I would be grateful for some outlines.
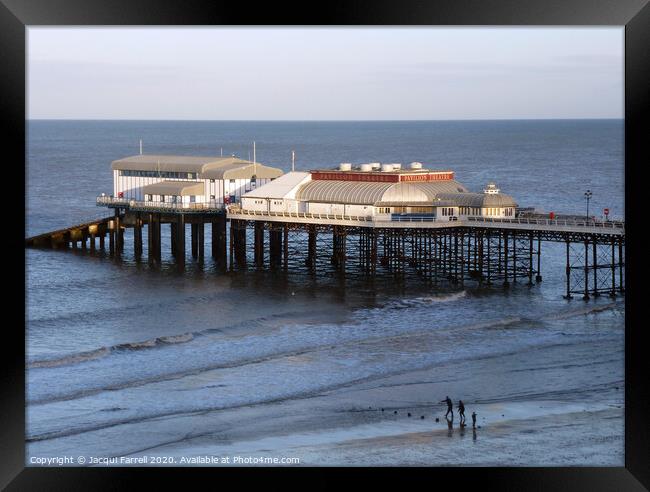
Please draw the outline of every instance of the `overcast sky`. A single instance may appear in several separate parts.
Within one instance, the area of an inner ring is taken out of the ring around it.
[[[622,27],[592,28],[212,28],[29,28],[27,33],[28,53],[28,118],[119,119],[303,120],[568,118],[623,118],[623,65],[624,31]]]

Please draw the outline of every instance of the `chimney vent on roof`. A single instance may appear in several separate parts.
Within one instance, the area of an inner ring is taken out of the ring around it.
[[[340,171],[350,171],[352,167],[351,163],[340,163],[339,168]]]

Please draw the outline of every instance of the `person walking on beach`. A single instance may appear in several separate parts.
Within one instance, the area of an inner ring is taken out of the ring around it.
[[[465,409],[464,404],[462,400],[459,400],[458,405],[458,410],[461,422],[464,422],[465,420]]]
[[[473,428],[476,428],[476,414],[475,410],[472,414],[472,418]]]
[[[441,401],[441,403],[446,403],[447,405],[447,411],[445,415],[445,418],[448,418],[447,417],[450,412],[453,420],[453,403],[449,396],[446,396],[446,399]]]

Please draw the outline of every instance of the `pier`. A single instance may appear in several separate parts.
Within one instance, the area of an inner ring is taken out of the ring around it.
[[[367,163],[356,166],[342,162],[338,168],[285,173],[278,169],[232,157],[203,157],[139,155],[113,161],[114,195],[97,197],[96,205],[110,209],[110,216],[26,239],[26,246],[59,249],[105,250],[105,239],[108,235],[108,254],[119,258],[125,250],[125,231],[132,228],[133,256],[139,262],[146,253],[148,263],[155,267],[163,262],[161,237],[169,233],[170,255],[181,271],[185,266],[188,249],[197,265],[204,263],[206,226],[210,233],[211,257],[220,271],[254,268],[317,273],[327,268],[343,275],[354,272],[368,277],[386,273],[397,279],[412,275],[435,287],[448,286],[461,288],[468,284],[508,287],[518,283],[533,285],[543,280],[543,244],[561,243],[565,274],[564,298],[579,296],[585,300],[602,295],[614,297],[625,292],[625,222],[584,216],[545,214],[519,207],[512,196],[502,193],[494,182],[488,182],[482,192],[472,192],[456,180],[454,171],[425,169],[422,163],[412,162],[407,169],[400,164]],[[146,229],[146,251],[143,237]]]
[[[26,239],[26,247],[61,249],[105,250],[113,257],[120,257],[126,248],[124,234],[126,229],[132,229],[132,253],[135,258],[145,260],[143,244],[146,239],[146,261],[153,266],[162,264],[161,235],[169,234],[172,259],[183,270],[189,251],[192,262],[204,262],[206,228],[211,236],[210,256],[220,270],[263,269],[304,270],[317,274],[324,262],[342,274],[346,272],[371,276],[381,272],[398,277],[413,275],[433,286],[456,286],[460,288],[470,284],[507,288],[518,283],[533,285],[543,280],[543,244],[551,242],[564,244],[565,278],[564,298],[580,297],[585,300],[600,295],[615,297],[625,292],[624,258],[625,242],[624,222],[610,221],[521,218],[505,219],[471,218],[453,221],[444,221],[429,217],[396,217],[392,219],[320,214],[248,211],[234,204],[224,209],[207,211],[201,208],[147,209],[115,205],[112,216]]]

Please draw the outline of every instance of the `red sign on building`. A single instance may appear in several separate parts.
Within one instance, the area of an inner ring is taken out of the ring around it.
[[[418,173],[370,172],[336,171],[311,171],[312,180],[326,180],[345,181],[368,182],[425,182],[447,180],[452,180],[455,174],[451,171]]]
[[[454,176],[454,172],[448,171],[450,172],[440,172],[421,174],[400,174],[400,182],[423,182],[446,180],[452,180]]]

